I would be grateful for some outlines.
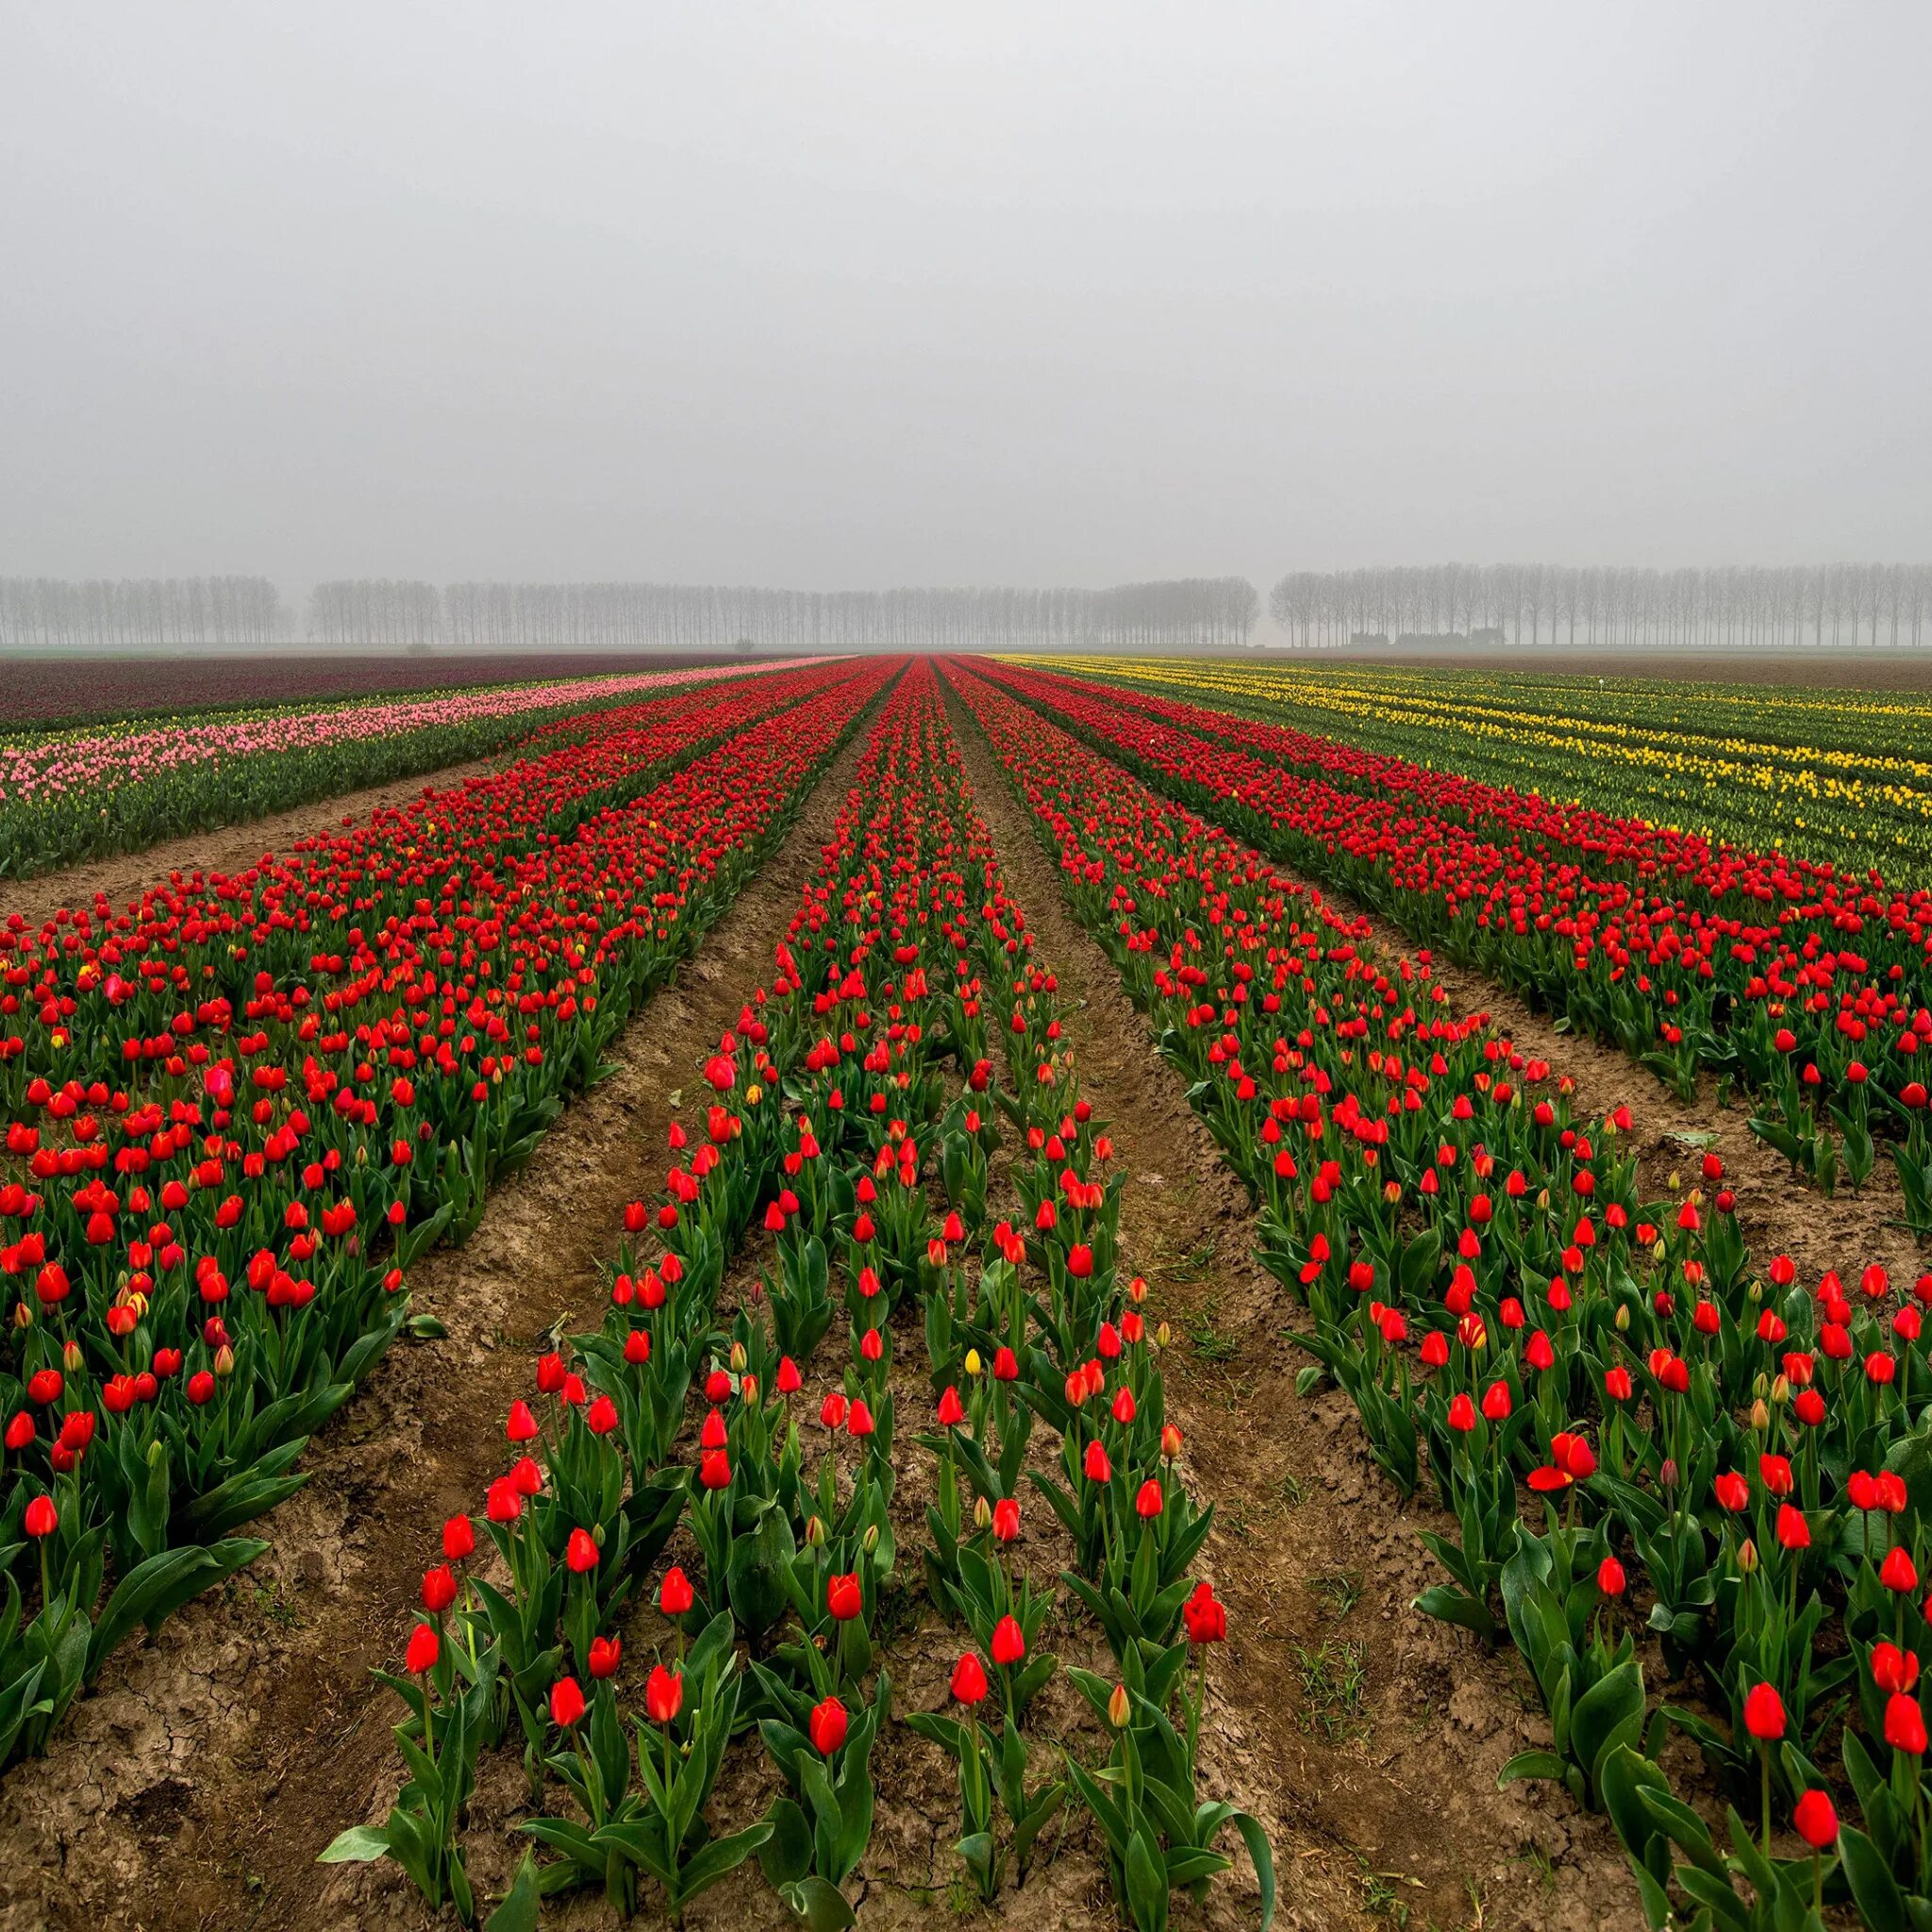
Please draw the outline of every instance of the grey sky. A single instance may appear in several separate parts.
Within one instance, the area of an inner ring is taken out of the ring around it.
[[[829,587],[935,581],[1086,582],[1240,570],[1265,588],[1283,569],[1443,558],[1657,562],[1922,556],[1932,523],[1925,338],[1932,320],[1931,7],[1904,4],[1271,5],[353,6],[0,4],[0,572],[128,575],[262,570],[293,588],[322,575],[679,578]]]

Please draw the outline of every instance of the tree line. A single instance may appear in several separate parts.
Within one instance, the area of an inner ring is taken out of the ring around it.
[[[740,647],[846,650],[908,646],[945,649],[1224,648],[1247,642],[1259,611],[1258,593],[1243,577],[1158,580],[1102,589],[923,588],[830,592],[642,583],[434,583],[405,579],[335,579],[317,583],[308,599],[307,638],[333,647],[437,645],[464,649],[494,647],[704,651]],[[267,642],[296,628],[266,579],[220,578],[148,583],[62,583],[49,579],[0,579],[0,645],[83,646]],[[253,587],[245,619],[234,586]]]
[[[1258,594],[1244,578],[1160,580],[1100,590],[976,587],[823,591],[625,582],[574,583],[473,582],[450,584],[441,592],[436,638],[457,647],[488,646],[697,650],[728,649],[741,642],[767,648],[857,650],[891,647],[1039,649],[1119,646],[1214,648],[1245,642],[1258,615]],[[408,587],[433,597],[432,586]]]
[[[1672,570],[1512,564],[1477,566],[1448,564],[1288,574],[1271,591],[1270,613],[1294,643],[1305,647],[1374,641],[1435,641],[1470,638],[1535,649],[1541,646],[1760,649],[1920,646],[1932,624],[1932,565],[1861,564],[1784,567],[1732,566]]]
[[[285,635],[290,622],[275,586],[265,577],[230,575],[189,578],[69,581],[43,577],[0,577],[0,645],[114,648],[199,644],[243,646],[266,643]]]

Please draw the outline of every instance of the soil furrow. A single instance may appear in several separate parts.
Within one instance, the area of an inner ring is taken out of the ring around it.
[[[185,1608],[150,1646],[120,1652],[44,1762],[21,1764],[0,1793],[0,1927],[245,1928],[340,1925],[318,1883],[315,1856],[344,1824],[363,1819],[394,1783],[391,1698],[368,1672],[393,1661],[444,1517],[472,1507],[505,1458],[500,1418],[527,1383],[533,1348],[554,1325],[591,1321],[626,1202],[648,1191],[673,1113],[705,1055],[769,966],[856,773],[860,732],[821,776],[792,828],[677,976],[633,1022],[611,1053],[616,1072],[573,1105],[524,1170],[492,1191],[481,1225],[464,1248],[435,1252],[412,1272],[414,1306],[446,1324],[446,1340],[396,1348],[310,1448],[311,1483],[265,1522],[271,1551],[221,1592]]]
[[[1041,956],[1058,971],[1083,1089],[1108,1122],[1131,1178],[1122,1217],[1123,1250],[1150,1280],[1150,1307],[1174,1326],[1168,1399],[1186,1433],[1190,1482],[1219,1512],[1209,1549],[1218,1591],[1230,1604],[1230,1644],[1213,1663],[1221,1720],[1205,1744],[1204,1790],[1238,1798],[1271,1828],[1282,1885],[1281,1924],[1307,1927],[1400,1923],[1531,1928],[1635,1927],[1642,1923],[1613,1832],[1548,1786],[1495,1787],[1504,1761],[1549,1735],[1532,1683],[1512,1654],[1486,1653],[1409,1607],[1433,1569],[1414,1532],[1454,1526],[1416,1498],[1405,1506],[1372,1462],[1347,1398],[1331,1389],[1305,1402],[1293,1383],[1307,1359],[1282,1337],[1298,1313],[1291,1295],[1255,1261],[1252,1208],[1100,949],[1065,910],[1057,866],[970,717],[954,702],[954,724],[1008,875],[1038,931]]]

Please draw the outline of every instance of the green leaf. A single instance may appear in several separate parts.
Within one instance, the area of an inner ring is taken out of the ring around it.
[[[144,1624],[152,1634],[182,1604],[258,1557],[269,1545],[254,1539],[227,1539],[207,1546],[189,1544],[166,1550],[139,1563],[121,1579],[104,1609],[91,1639],[87,1669],[90,1676],[137,1624]]]
[[[1256,1870],[1260,1894],[1259,1932],[1270,1932],[1276,1907],[1276,1881],[1271,1847],[1260,1823],[1245,1812],[1237,1811],[1232,1820],[1242,1839]]]
[[[1124,1864],[1128,1900],[1139,1932],[1165,1932],[1168,1911],[1169,1886],[1165,1868],[1144,1827],[1137,1827],[1129,1840]]]
[[[679,1870],[677,1890],[679,1901],[690,1899],[730,1873],[765,1843],[773,1833],[770,1824],[762,1821],[734,1834],[713,1840]]]
[[[1498,1775],[1498,1790],[1518,1779],[1538,1778],[1562,1781],[1567,1768],[1567,1761],[1556,1752],[1533,1749],[1518,1753],[1507,1761]]]
[[[1856,1905],[1870,1932],[1910,1932],[1905,1900],[1890,1870],[1870,1839],[1856,1827],[1846,1826],[1840,1831],[1840,1846],[1842,1867]]]
[[[778,1887],[780,1896],[811,1932],[843,1932],[856,1924],[856,1914],[841,1893],[826,1880],[815,1874]]]
[[[391,1847],[386,1828],[361,1824],[343,1830],[319,1856],[318,1863],[374,1862],[389,1855]]]

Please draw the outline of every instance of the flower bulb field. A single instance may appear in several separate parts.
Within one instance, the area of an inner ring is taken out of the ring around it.
[[[9,1304],[0,1365],[0,1927],[544,1926],[1597,1927],[1922,1932],[1932,1924],[1926,1701],[1932,1636],[1932,699],[1872,691],[1232,658],[874,655],[524,675],[516,682],[12,729],[0,753],[0,1259]]]

